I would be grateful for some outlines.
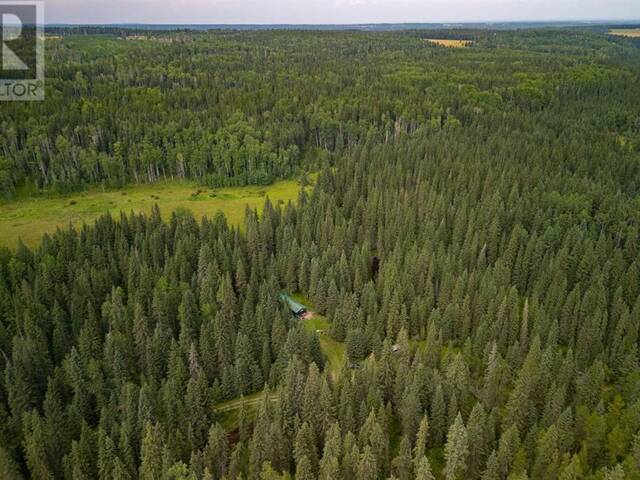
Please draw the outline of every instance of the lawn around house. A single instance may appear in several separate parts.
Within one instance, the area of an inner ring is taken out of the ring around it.
[[[90,223],[107,212],[117,217],[121,212],[149,213],[154,205],[158,205],[165,219],[174,211],[181,208],[190,210],[199,221],[203,216],[213,217],[218,211],[224,213],[230,224],[239,225],[243,223],[246,206],[261,209],[267,196],[274,205],[280,202],[285,203],[296,200],[301,187],[298,182],[289,180],[277,182],[268,186],[252,186],[233,188],[215,188],[199,187],[195,183],[182,181],[169,181],[150,184],[130,186],[122,189],[110,190],[93,189],[68,195],[45,196],[0,202],[0,246],[15,248],[20,238],[29,247],[36,247],[45,233],[53,234],[58,228],[66,228],[71,224],[78,227],[85,223]]]
[[[310,331],[318,332],[318,336],[321,348],[326,360],[326,366],[332,378],[336,378],[339,374],[345,362],[346,356],[346,352],[344,344],[335,340],[329,336],[328,332],[330,325],[328,321],[325,317],[316,314],[312,319],[306,320],[302,320],[306,329]]]

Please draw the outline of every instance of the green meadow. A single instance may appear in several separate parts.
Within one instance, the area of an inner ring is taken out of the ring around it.
[[[153,184],[130,186],[122,189],[112,190],[93,189],[64,196],[55,195],[26,198],[0,203],[0,246],[15,247],[20,239],[30,247],[36,246],[44,233],[53,233],[59,228],[64,228],[71,224],[77,226],[95,221],[98,217],[106,213],[117,216],[122,212],[149,212],[156,203],[165,218],[178,208],[189,209],[198,220],[204,216],[212,217],[218,212],[224,213],[230,223],[237,225],[243,223],[246,205],[252,208],[261,208],[267,196],[274,205],[296,200],[301,187],[297,181],[288,180],[275,183],[268,186],[253,186],[233,188],[212,188],[202,187],[190,182],[167,181]]]

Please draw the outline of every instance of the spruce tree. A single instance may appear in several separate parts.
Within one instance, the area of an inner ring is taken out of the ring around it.
[[[467,469],[467,463],[469,452],[469,441],[467,431],[464,425],[461,414],[458,414],[455,421],[449,430],[445,447],[445,463],[444,473],[447,480],[462,479]]]
[[[430,464],[427,458],[423,456],[417,464],[415,480],[435,480],[435,476],[432,472]]]

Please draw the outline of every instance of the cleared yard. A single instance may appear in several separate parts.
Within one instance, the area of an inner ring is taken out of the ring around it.
[[[344,344],[333,339],[328,335],[329,323],[325,317],[315,315],[313,319],[303,320],[306,329],[310,331],[318,331],[323,332],[318,334],[321,348],[327,360],[327,366],[332,377],[334,378],[338,376],[345,362],[346,356],[346,352]]]
[[[165,219],[176,209],[183,208],[192,211],[196,219],[200,220],[204,216],[212,217],[219,211],[224,213],[230,223],[240,225],[244,219],[246,204],[253,208],[261,208],[267,195],[274,204],[296,200],[300,189],[299,183],[292,181],[281,181],[268,186],[256,186],[214,189],[198,186],[189,182],[170,181],[144,185],[139,185],[116,190],[104,190],[94,189],[66,196],[43,196],[0,203],[0,246],[15,247],[20,237],[30,247],[36,246],[44,233],[54,233],[57,228],[65,228],[70,224],[77,226],[95,221],[98,217],[106,213],[117,216],[122,212],[149,212],[156,203],[159,207]]]
[[[436,44],[442,46],[452,48],[464,48],[468,47],[473,43],[472,41],[455,39],[425,39],[425,41]]]
[[[327,366],[333,379],[338,376],[346,360],[346,352],[345,345],[331,338],[328,333],[330,326],[329,322],[326,317],[317,314],[313,313],[312,318],[301,320],[308,331],[322,332],[318,334],[321,348],[327,361]],[[296,301],[313,309],[313,304],[307,298],[300,294],[293,294],[292,298]]]

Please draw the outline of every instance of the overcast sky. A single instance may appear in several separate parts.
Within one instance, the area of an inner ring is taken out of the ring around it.
[[[317,24],[430,22],[456,22],[534,20],[611,20],[640,19],[640,0],[45,0],[47,23],[165,23],[208,24],[228,23],[243,24],[306,23]]]

